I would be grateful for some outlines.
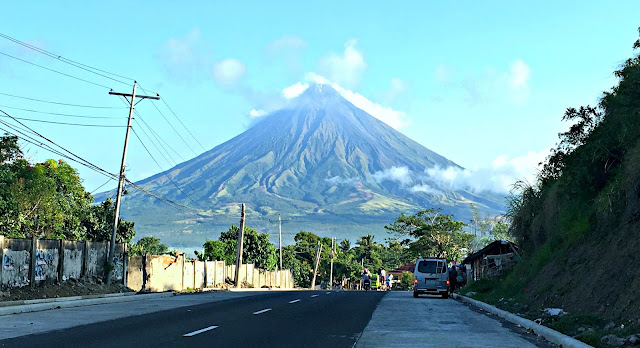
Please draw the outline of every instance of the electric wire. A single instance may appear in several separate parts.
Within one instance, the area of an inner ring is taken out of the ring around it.
[[[108,89],[112,89],[110,87],[94,82],[74,76],[54,69],[48,68],[38,64],[13,56],[3,52],[0,52],[0,54],[9,57],[23,62],[49,71],[53,72],[87,83],[104,88]]]
[[[111,178],[106,181],[106,182],[99,186],[97,188],[90,192],[91,195],[98,190],[113,180],[116,180],[112,178]]]
[[[89,72],[120,83],[124,84],[129,85],[130,83],[122,81],[106,75],[96,72],[97,71],[130,80],[134,80],[133,79],[116,74],[86,65],[47,51],[38,47],[29,44],[4,34],[0,33],[0,37],[4,38],[8,40],[23,46],[50,57]]]
[[[135,123],[140,126],[139,128],[143,133],[148,138],[151,143],[165,160],[166,161],[170,163],[172,164],[170,165],[175,165],[175,162],[171,163],[171,162],[164,154],[149,135],[148,134],[142,125],[142,123],[138,122],[138,119],[134,119]]]
[[[132,127],[131,129],[133,132],[135,136],[140,142],[145,150],[156,164],[162,172],[165,177],[187,198],[196,205],[198,206],[198,203],[196,202],[180,188],[177,184],[167,173],[151,153],[138,135],[134,128]]]
[[[154,107],[162,117],[178,136],[185,144],[196,156],[199,155],[195,151],[186,141],[169,121],[166,117],[157,106],[156,104],[152,102],[152,104]],[[146,94],[147,92],[143,89],[145,88],[140,87]]]
[[[0,105],[0,107],[16,110],[34,113],[53,115],[67,117],[79,118],[102,119],[122,119],[122,117],[110,116],[97,116],[81,115],[73,114],[59,113],[49,112],[37,110],[15,107],[4,105]]]
[[[68,106],[84,108],[103,109],[123,109],[123,107],[103,106],[80,105],[78,104],[64,103],[44,100],[33,98],[21,96],[5,93],[0,92],[0,95],[27,100],[58,105]]]
[[[163,97],[161,100],[165,105],[171,112],[173,115],[183,127],[200,146],[205,152],[206,150],[193,134],[180,119],[176,114],[169,106],[164,99]],[[152,103],[156,109],[161,115],[165,120],[182,140],[194,153],[194,154],[198,155],[189,145],[186,141],[178,132],[155,104],[155,102],[152,102]],[[142,90],[146,93],[148,93],[143,87],[138,84]]]
[[[15,120],[20,120],[32,122],[35,122],[51,124],[65,125],[78,126],[88,127],[107,128],[123,128],[127,126],[117,125],[110,125],[92,124],[88,124],[72,123],[52,121],[36,119],[27,118],[19,117],[10,117]],[[1,116],[0,114],[0,117],[8,117],[6,116]]]

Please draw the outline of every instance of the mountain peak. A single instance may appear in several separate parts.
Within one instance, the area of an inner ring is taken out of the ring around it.
[[[330,85],[326,84],[312,83],[300,96],[301,99],[308,99],[316,101],[320,101],[337,100],[344,98],[334,89]]]

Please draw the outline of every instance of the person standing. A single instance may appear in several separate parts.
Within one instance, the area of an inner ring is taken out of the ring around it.
[[[455,291],[457,283],[457,278],[458,274],[455,266],[452,266],[450,270],[448,275],[449,277],[449,290],[450,294],[453,294],[454,290]]]
[[[384,287],[385,285],[386,277],[386,273],[383,267],[382,269],[381,267],[380,272],[380,277],[381,286]]]

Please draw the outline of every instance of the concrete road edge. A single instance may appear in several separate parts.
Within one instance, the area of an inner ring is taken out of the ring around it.
[[[526,329],[531,330],[538,335],[543,337],[548,341],[561,346],[564,348],[582,348],[593,347],[576,339],[549,328],[538,324],[530,320],[526,319],[514,314],[500,309],[496,307],[480,301],[472,299],[468,297],[454,294],[454,298],[458,299],[476,306],[488,312],[496,315],[508,321],[521,326]]]
[[[54,309],[77,307],[111,303],[126,302],[138,300],[159,298],[173,296],[172,292],[166,293],[128,295],[123,294],[119,296],[113,295],[106,297],[83,299],[76,297],[53,299],[50,301],[42,303],[36,303],[4,307],[0,308],[0,316],[23,313],[35,312]]]

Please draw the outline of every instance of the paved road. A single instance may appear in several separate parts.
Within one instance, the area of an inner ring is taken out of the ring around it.
[[[444,300],[439,297],[422,296],[416,299],[412,297],[412,292],[390,292],[382,300],[373,314],[372,318],[355,347],[512,347],[522,348],[539,346],[544,347],[552,347],[547,341],[518,328],[513,324],[466,305],[453,299]]]
[[[212,302],[206,302],[206,295],[191,295],[193,305],[68,328],[34,334],[0,341],[2,347],[46,346],[65,347],[102,347],[195,346],[246,347],[250,346],[323,347],[352,347],[369,321],[374,310],[384,294],[379,292],[362,292],[293,291],[289,292],[263,293]],[[25,326],[26,322],[38,317],[40,321],[37,325],[47,329],[43,322],[50,320],[63,311],[65,317],[82,315],[87,318],[87,311],[92,309],[98,314],[105,309],[100,306],[84,307],[84,313],[66,309],[2,317],[3,326],[9,321]],[[198,296],[203,299],[195,302]],[[52,330],[57,328],[52,324]]]

